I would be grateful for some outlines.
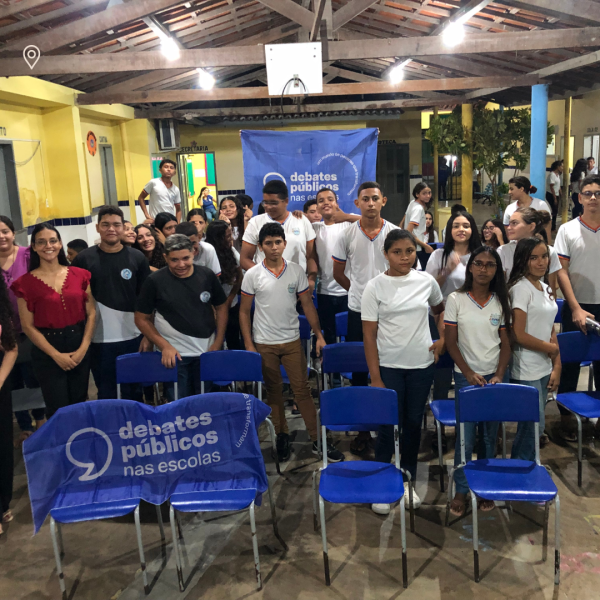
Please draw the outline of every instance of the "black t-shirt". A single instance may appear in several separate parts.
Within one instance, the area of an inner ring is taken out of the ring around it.
[[[170,337],[180,337],[176,334],[203,339],[209,338],[214,332],[216,327],[213,308],[224,303],[227,297],[216,275],[208,268],[195,265],[193,274],[186,278],[179,278],[172,274],[168,267],[152,273],[144,283],[136,304],[136,310],[144,314],[157,313],[155,324],[160,334],[177,348],[176,344],[171,341]],[[169,327],[160,327],[164,320],[175,332],[168,331]]]
[[[147,259],[139,250],[125,246],[117,253],[108,253],[103,251],[96,245],[79,253],[73,261],[73,265],[87,270],[92,274],[91,283],[91,291],[97,303],[97,323],[93,342],[98,343],[118,342],[135,338],[140,334],[134,323],[134,315],[136,299],[145,281],[150,274],[150,269]]]

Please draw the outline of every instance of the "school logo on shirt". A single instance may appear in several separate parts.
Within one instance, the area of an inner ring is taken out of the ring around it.
[[[296,289],[296,286],[293,284],[289,284],[288,287],[288,292],[291,294],[295,293]]]
[[[300,229],[298,228],[293,228],[292,230],[293,234],[297,236],[300,235]]]
[[[129,269],[123,269],[121,272],[121,277],[126,280],[130,280],[132,277],[132,271]]]
[[[210,292],[206,291],[200,294],[200,298],[203,303],[207,303],[210,301],[211,297],[211,296]]]
[[[501,316],[498,314],[494,313],[490,315],[490,319],[489,320],[491,324],[495,327],[500,325],[501,320]]]

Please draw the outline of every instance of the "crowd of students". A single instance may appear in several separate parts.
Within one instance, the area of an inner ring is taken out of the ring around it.
[[[576,390],[579,368],[572,364],[562,372],[554,326],[558,288],[565,297],[563,320],[565,330],[585,329],[585,318],[600,319],[600,176],[594,175],[580,182],[581,217],[560,225],[554,249],[549,243],[550,207],[529,195],[536,192],[525,177],[511,179],[512,204],[506,210],[504,221],[486,220],[480,234],[471,215],[457,204],[446,226],[443,247],[434,250],[433,215],[426,210],[432,191],[425,183],[415,186],[402,229],[380,217],[387,200],[378,182],[361,183],[355,202],[359,215],[341,211],[334,191],[323,187],[301,213],[288,211],[288,189],[282,181],[268,181],[263,190],[263,214],[250,216],[248,196],[222,198],[217,216],[210,221],[202,208],[194,208],[182,223],[169,178],[148,185],[140,196],[148,220],[134,229],[118,207],[105,206],[98,211],[98,243],[86,249],[79,239],[68,244],[68,259],[58,230],[48,222],[35,225],[28,248],[16,246],[12,222],[0,216],[0,315],[2,354],[0,369],[0,498],[4,522],[11,519],[12,439],[11,389],[40,387],[47,409],[33,413],[37,429],[62,406],[87,400],[90,370],[101,398],[116,398],[116,358],[122,354],[159,349],[165,366],[177,366],[179,397],[200,393],[199,360],[202,353],[226,348],[249,350],[261,354],[267,403],[271,406],[279,461],[290,459],[291,445],[284,404],[281,365],[285,369],[295,401],[317,454],[317,415],[307,376],[306,356],[300,343],[298,312],[304,313],[315,335],[315,354],[335,340],[335,314],[348,311],[347,341],[363,341],[369,373],[353,373],[352,384],[374,386],[392,388],[398,393],[403,466],[415,479],[423,415],[432,384],[435,398],[447,397],[453,378],[456,392],[465,386],[510,381],[538,388],[542,421],[548,392]],[[535,444],[533,428],[522,422],[513,445],[512,456],[532,460]],[[383,426],[377,434],[375,459],[388,463],[393,454],[393,431]],[[480,454],[495,455],[497,423],[480,430]],[[458,470],[452,512],[463,515],[466,504],[466,482]],[[374,443],[368,431],[353,438],[350,451],[364,457]],[[121,397],[142,401],[145,393],[139,385],[122,386]],[[476,425],[465,427],[466,456],[476,447]],[[435,361],[447,350],[454,362],[454,369],[435,369]],[[344,460],[344,455],[330,442],[324,450],[331,461]],[[33,431],[30,414],[16,415],[23,432]],[[164,160],[160,171],[172,176],[174,165]],[[387,514],[389,505],[372,505],[375,512]],[[174,400],[174,389],[165,386],[166,400]],[[595,365],[596,386],[600,385],[600,365]],[[481,502],[481,510],[492,510],[493,502]],[[460,439],[454,462],[460,462]],[[421,500],[413,493],[415,507]]]

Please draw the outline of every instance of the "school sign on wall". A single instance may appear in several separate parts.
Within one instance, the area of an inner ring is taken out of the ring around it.
[[[296,132],[264,131],[241,130],[244,168],[245,190],[255,201],[255,211],[262,198],[262,189],[267,181],[277,179],[285,182],[289,191],[289,210],[301,210],[304,202],[315,196],[321,188],[328,187],[336,192],[341,208],[347,212],[357,212],[354,203],[360,183],[369,180],[375,180],[378,130],[374,127],[354,130],[302,131]]]

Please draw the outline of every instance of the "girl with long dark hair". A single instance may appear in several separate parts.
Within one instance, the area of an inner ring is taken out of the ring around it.
[[[5,284],[8,290],[8,296],[12,309],[14,330],[17,339],[18,351],[17,361],[10,377],[10,386],[12,391],[21,390],[33,390],[40,387],[34,375],[31,360],[32,343],[22,330],[18,309],[17,298],[9,286],[18,278],[28,272],[30,260],[30,248],[17,245],[15,238],[15,226],[9,217],[0,215],[0,266]],[[30,414],[29,410],[14,411],[21,433],[19,444],[33,433],[34,429],[33,420],[35,420],[35,427],[39,428],[45,421],[45,409],[41,407],[32,409]],[[38,392],[27,392],[21,391],[21,395],[34,395]]]
[[[213,197],[208,193],[210,192],[209,188],[205,186],[201,190],[197,200],[198,206],[202,208],[205,212],[207,216],[209,223],[217,218],[217,212]]]
[[[468,261],[463,286],[447,298],[444,318],[446,347],[455,364],[454,373],[456,394],[461,389],[468,386],[500,383],[504,380],[511,353],[510,341],[511,319],[509,297],[500,258],[496,251],[488,246],[482,246],[473,251]],[[454,516],[462,516],[466,508],[467,481],[462,469],[456,469],[454,476],[456,493],[449,507]],[[478,458],[493,458],[495,453],[498,422],[488,422],[479,427],[479,435],[483,442],[480,446],[485,449],[485,455]],[[470,460],[476,441],[476,423],[464,423],[466,460]],[[457,427],[457,432],[454,463],[456,468],[461,462],[461,437]],[[484,511],[493,510],[493,501],[479,500],[479,508]]]
[[[176,216],[162,211],[155,216],[153,226],[160,242],[164,244],[166,238],[175,233],[175,229],[178,224]]]
[[[522,175],[509,179],[509,196],[513,202],[506,207],[503,218],[503,222],[505,226],[509,224],[510,218],[515,211],[520,208],[530,208],[541,211],[546,211],[551,216],[551,209],[546,201],[532,196],[538,191],[536,187],[531,185],[530,180]],[[550,235],[550,220],[548,226],[548,235]]]
[[[17,339],[13,325],[14,315],[4,278],[0,278],[0,341],[1,345],[0,352],[0,536],[3,532],[3,524],[10,522],[13,518],[10,508],[13,490],[14,462],[12,403],[11,389],[9,377],[17,359],[18,353]]]
[[[207,216],[204,210],[200,208],[196,208],[189,211],[186,218],[186,221],[191,222],[195,225],[198,232],[199,240],[203,239],[205,235],[205,231],[208,224]]]
[[[211,222],[206,231],[206,242],[214,246],[221,268],[220,279],[223,289],[227,295],[227,302],[229,313],[225,338],[228,350],[239,350],[244,349],[241,340],[241,335],[239,323],[239,310],[238,295],[240,291],[243,275],[239,263],[239,253],[233,245],[232,228],[224,221],[220,220]]]
[[[239,252],[241,245],[245,227],[245,213],[244,208],[237,197],[229,196],[221,200],[219,215],[219,220],[223,221],[231,226],[232,239],[235,249]]]
[[[136,240],[132,247],[141,251],[144,255],[148,259],[151,271],[156,271],[166,266],[164,251],[164,246],[159,240],[157,235],[151,225],[141,224],[135,227]]]
[[[508,284],[512,303],[514,336],[516,343],[514,350],[511,368],[511,383],[533,386],[538,390],[540,407],[540,435],[544,435],[546,395],[558,389],[561,372],[561,364],[558,343],[554,327],[554,320],[558,310],[551,288],[542,281],[548,272],[550,262],[549,247],[545,241],[535,236],[519,240],[515,254],[514,263]],[[535,459],[534,422],[521,422],[518,426],[517,432],[512,448],[512,457],[531,461]],[[548,440],[546,435],[540,442],[544,445]]]
[[[507,244],[509,241],[504,225],[500,219],[489,219],[482,225],[481,236],[482,244],[497,249],[505,244]]]
[[[96,310],[90,287],[91,274],[87,270],[69,266],[58,230],[48,222],[35,225],[31,239],[31,255],[29,271],[14,282],[11,287],[18,299],[19,312],[23,330],[35,346],[32,350],[33,369],[41,388],[46,405],[46,415],[49,419],[60,407],[85,401],[87,397],[90,367],[90,357],[89,348],[94,330]]]
[[[439,237],[437,232],[435,229],[434,216],[432,212],[428,210],[425,212],[426,218],[426,223],[425,240],[427,244],[435,243],[439,243]]]
[[[435,370],[434,364],[443,350],[443,339],[433,343],[428,324],[429,308],[439,321],[444,310],[443,298],[439,285],[430,274],[413,269],[418,246],[413,235],[406,230],[394,229],[387,234],[383,249],[389,268],[368,282],[362,295],[361,310],[365,354],[371,377],[371,386],[396,390],[398,397],[399,423],[402,439],[401,466],[410,473],[412,482],[416,480],[417,461],[421,437],[421,425]],[[378,462],[389,463],[394,453],[394,435],[392,426],[382,426],[379,430],[375,458]],[[387,514],[390,510],[389,504],[372,504],[372,510],[379,514]],[[413,502],[416,509],[421,502],[417,494],[413,491]],[[406,492],[409,484],[404,482]],[[404,501],[408,503],[408,492]]]

